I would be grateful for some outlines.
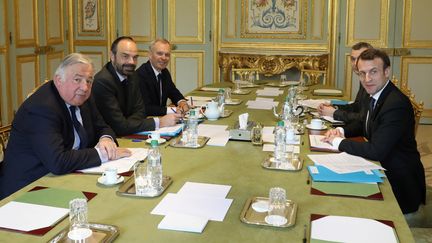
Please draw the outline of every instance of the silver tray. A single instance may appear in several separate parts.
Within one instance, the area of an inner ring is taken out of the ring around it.
[[[241,89],[239,90],[232,90],[231,92],[232,94],[241,95],[245,95],[251,93],[251,90],[245,90]]]
[[[131,176],[126,182],[121,185],[116,193],[117,193],[117,195],[125,196],[142,197],[150,198],[152,197],[156,197],[162,194],[169,186],[172,182],[173,181],[171,177],[169,176],[163,176],[162,183],[162,189],[155,194],[141,195],[136,195],[135,190],[135,180],[134,176]]]
[[[255,84],[241,84],[241,88],[255,88],[260,86],[261,85]]]
[[[270,199],[263,197],[252,197],[246,201],[245,205],[240,216],[240,220],[245,223],[248,224],[260,225],[285,228],[295,225],[296,216],[297,212],[297,204],[290,200],[286,200],[286,205],[285,216],[287,220],[287,223],[279,226],[269,224],[265,221],[265,217],[269,214],[266,212],[257,212],[252,208],[252,204],[259,201],[264,201],[268,202]]]
[[[271,82],[264,85],[267,85],[265,86],[278,87],[285,87],[297,85],[298,84],[289,84],[291,83],[284,84],[277,82]]]
[[[242,100],[240,99],[232,99],[228,102],[229,101],[225,101],[225,104],[228,105],[238,105],[242,103]]]
[[[93,233],[90,237],[85,239],[85,242],[90,242],[88,243],[97,242],[102,242],[107,243],[112,242],[116,239],[119,234],[119,230],[118,227],[111,225],[92,223],[90,223],[89,226]],[[67,235],[69,231],[69,225],[68,227],[64,229],[48,241],[48,242],[52,243],[63,242],[74,242],[70,239],[69,239]]]
[[[191,148],[193,149],[200,148],[204,147],[206,143],[207,143],[210,138],[209,137],[199,136],[198,138],[198,142],[197,146],[189,146],[185,144],[181,141],[181,136],[178,137],[173,139],[169,144],[171,147],[180,148]]]
[[[276,163],[272,162],[272,158],[274,158],[271,154],[261,163],[262,167],[263,167],[267,169],[277,170],[290,171],[299,171],[302,169],[303,163],[303,159],[302,159],[299,157],[292,162],[292,164],[294,168],[288,168],[278,167],[277,168]]]
[[[227,110],[225,108],[223,114],[220,115],[221,118],[225,118],[231,115],[233,112],[232,110]]]

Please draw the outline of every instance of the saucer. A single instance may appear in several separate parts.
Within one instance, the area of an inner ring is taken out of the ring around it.
[[[68,238],[74,241],[83,241],[84,243],[84,239],[85,239],[91,236],[93,232],[92,231],[91,229],[85,228],[78,228],[68,232]]]
[[[308,124],[307,123],[306,128],[313,130],[324,130],[328,128],[326,127],[328,126],[324,125],[320,128],[315,128],[310,125],[312,124]]]
[[[268,201],[258,201],[252,204],[252,208],[257,212],[261,213],[269,211],[268,210]]]
[[[166,139],[162,138],[161,138],[159,139],[158,140],[158,144],[162,144],[166,142]],[[146,143],[149,143],[150,144],[152,139],[150,138],[149,137],[146,141]]]
[[[279,215],[270,215],[265,217],[265,222],[271,225],[278,226],[280,226],[286,224],[288,222],[287,218],[284,217]]]
[[[124,181],[124,177],[123,176],[119,176],[116,182],[111,184],[109,184],[105,183],[105,178],[106,177],[102,176],[97,179],[98,183],[109,186],[111,185],[115,185],[120,183]]]

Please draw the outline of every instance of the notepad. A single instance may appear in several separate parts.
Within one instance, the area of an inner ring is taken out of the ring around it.
[[[311,194],[315,195],[330,196],[345,196],[376,200],[383,200],[383,196],[381,192],[377,183],[356,183],[334,182],[322,182],[312,181],[311,188]]]

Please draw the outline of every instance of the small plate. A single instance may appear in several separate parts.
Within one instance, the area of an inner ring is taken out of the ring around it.
[[[124,177],[123,176],[119,176],[116,182],[111,184],[109,184],[105,183],[105,177],[103,176],[101,176],[97,179],[98,183],[108,186],[110,186],[118,184],[124,181]]]
[[[268,212],[268,208],[269,204],[268,201],[257,201],[253,203],[252,204],[252,209],[256,211],[257,212],[261,213]]]
[[[166,139],[165,138],[161,138],[159,139],[158,140],[158,144],[162,144],[166,142]],[[146,140],[147,141],[145,142],[150,144],[152,139],[150,138]]]
[[[277,215],[270,215],[265,217],[265,222],[269,224],[270,225],[274,226],[278,226],[285,225],[288,221],[285,217]]]
[[[306,127],[307,128],[311,130],[324,130],[328,128],[326,127],[328,126],[324,125],[320,128],[314,128],[310,125],[312,124],[307,124]]]

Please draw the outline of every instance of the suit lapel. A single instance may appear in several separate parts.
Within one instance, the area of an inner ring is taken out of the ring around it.
[[[369,121],[370,123],[368,126],[369,132],[368,130],[370,137],[373,132],[373,128],[375,124],[375,120],[379,114],[380,111],[388,96],[392,91],[395,87],[396,88],[392,82],[390,80],[389,82],[379,97],[375,105],[375,107],[372,113],[373,114],[368,114],[371,116]]]

